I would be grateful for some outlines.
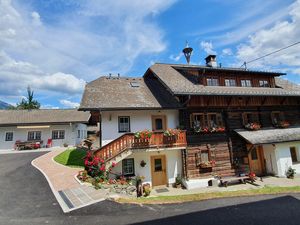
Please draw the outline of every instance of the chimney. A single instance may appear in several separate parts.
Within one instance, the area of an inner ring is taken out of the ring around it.
[[[217,55],[208,55],[205,59],[206,63],[206,66],[211,67],[215,67],[213,68],[217,67],[216,56]]]

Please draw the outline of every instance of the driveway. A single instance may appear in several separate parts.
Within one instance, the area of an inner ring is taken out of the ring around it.
[[[39,224],[52,224],[50,225],[62,224],[66,225],[87,224],[143,224],[145,225],[156,224],[237,224],[241,225],[245,224],[249,225],[270,224],[274,225],[291,224],[299,224],[300,218],[300,194],[276,196],[263,196],[222,199],[179,204],[161,205],[137,205],[119,204],[114,202],[106,201],[99,203],[64,214],[53,195],[44,176],[30,164],[34,158],[46,153],[24,153],[22,154],[14,154],[0,155],[0,224],[20,224],[24,225]]]

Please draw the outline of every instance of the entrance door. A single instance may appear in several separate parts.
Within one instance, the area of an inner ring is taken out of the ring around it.
[[[151,156],[151,170],[152,182],[152,186],[166,185],[167,183],[166,164],[166,159],[165,155],[159,155],[155,156]]]
[[[253,148],[251,152],[249,154],[249,160],[250,168],[251,172],[253,172],[257,175],[262,175],[264,170],[264,163],[263,150],[262,146],[258,146],[258,147]]]

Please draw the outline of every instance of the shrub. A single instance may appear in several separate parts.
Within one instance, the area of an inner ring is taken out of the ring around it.
[[[286,172],[286,174],[287,178],[292,179],[293,179],[296,173],[296,170],[291,167],[290,166]]]
[[[84,161],[85,169],[90,176],[94,178],[95,177],[99,178],[103,180],[108,180],[109,173],[111,172],[113,166],[114,168],[115,164],[113,161],[112,165],[107,168],[104,160],[96,156],[94,156],[89,152],[85,158],[84,157]]]

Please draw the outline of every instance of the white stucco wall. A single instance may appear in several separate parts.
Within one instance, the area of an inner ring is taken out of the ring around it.
[[[296,142],[294,142],[282,143],[276,144],[275,147],[276,148],[275,152],[277,163],[278,172],[276,175],[283,177],[287,176],[286,175],[286,172],[289,167],[291,167],[294,169],[296,169],[296,173],[299,174],[300,174],[300,141]],[[293,163],[292,160],[290,152],[290,147],[294,147],[296,148],[297,156],[299,163]]]
[[[156,155],[165,155],[166,157],[167,175],[168,183],[171,184],[175,182],[175,178],[182,173],[182,171],[181,150],[164,150],[162,151],[156,152],[158,151],[154,151],[144,152],[146,151],[135,152],[127,158],[134,158],[135,170],[135,175],[138,176],[144,176],[145,178],[143,182],[152,184],[151,173],[151,158],[149,157]],[[121,174],[122,172],[122,161],[120,161],[113,170],[114,173]],[[142,167],[141,168],[140,163],[143,159],[146,163],[146,167]]]
[[[175,128],[179,125],[178,118],[178,110],[142,110],[138,111],[137,110],[131,111],[102,112],[102,145],[104,145],[124,134],[118,132],[118,116],[130,116],[130,124],[131,132],[135,132],[146,129],[152,130],[152,122],[151,115],[166,115],[167,119],[167,128]]]
[[[82,138],[77,138],[77,129],[82,130],[86,135],[87,126],[84,124],[79,124],[75,123],[77,124],[57,125],[52,125],[51,124],[49,128],[36,128],[32,129],[24,128],[17,128],[17,126],[11,127],[0,127],[0,150],[3,149],[13,149],[14,147],[15,142],[18,140],[22,141],[26,141],[28,136],[28,131],[41,131],[41,140],[43,140],[43,145],[47,144],[47,140],[52,138],[52,131],[55,130],[65,130],[65,137],[64,139],[52,140],[53,146],[61,146],[65,143],[69,145],[74,145],[79,144]],[[11,141],[5,141],[5,138],[6,132],[13,132],[13,140]]]

